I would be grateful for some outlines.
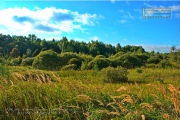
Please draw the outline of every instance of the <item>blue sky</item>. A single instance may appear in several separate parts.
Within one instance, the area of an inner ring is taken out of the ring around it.
[[[93,40],[97,40],[115,45],[119,42],[122,46],[127,45],[139,45],[144,46],[145,50],[150,51],[169,52],[172,45],[176,45],[176,48],[180,48],[180,1],[155,1],[151,2],[145,1],[118,1],[114,0],[98,1],[58,1],[37,1],[19,1],[17,0],[13,2],[11,1],[0,1],[0,33],[14,35],[21,35],[26,36],[29,34],[36,34],[37,37],[48,40],[52,40],[54,38],[58,40],[65,36],[69,39],[73,39],[79,41],[83,41],[87,42]],[[169,8],[173,11],[171,12],[172,18],[143,18],[143,8]]]

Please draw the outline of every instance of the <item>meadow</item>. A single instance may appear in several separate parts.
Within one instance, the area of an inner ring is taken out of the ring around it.
[[[163,69],[161,68],[144,68],[128,69],[128,82],[124,83],[105,83],[102,78],[104,72],[92,70],[72,70],[56,71],[38,70],[31,67],[13,66],[4,66],[0,75],[0,119],[9,120],[32,119],[49,120],[53,119],[64,120],[126,120],[178,120],[180,117],[180,70],[172,68]]]

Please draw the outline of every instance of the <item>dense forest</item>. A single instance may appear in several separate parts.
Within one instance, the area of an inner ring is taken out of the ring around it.
[[[145,51],[142,46],[129,46],[131,45],[121,46],[119,42],[116,46],[110,44],[106,44],[97,40],[86,43],[87,42],[81,42],[73,40],[69,40],[65,37],[57,41],[58,40],[53,39],[50,41],[43,40],[39,38],[34,34],[30,34],[27,36],[20,36],[12,35],[14,36],[0,34],[0,53],[1,61],[8,65],[16,66],[18,65],[29,66],[33,66],[34,68],[51,70],[66,69],[82,69],[80,70],[87,69],[100,69],[105,68],[109,66],[115,67],[120,66],[127,68],[134,68],[143,66],[146,67],[156,67],[165,68],[169,67],[180,68],[180,51],[177,50],[175,46],[171,46],[171,50],[169,53],[149,52]]]

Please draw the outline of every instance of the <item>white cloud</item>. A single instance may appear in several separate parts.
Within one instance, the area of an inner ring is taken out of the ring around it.
[[[139,45],[142,46],[146,51],[150,52],[153,51],[162,53],[166,53],[170,52],[172,46],[168,45]],[[176,46],[177,49],[180,49],[180,46]]]
[[[121,20],[120,23],[124,24],[124,23],[128,22],[125,20]]]
[[[46,40],[50,40],[49,41],[54,39],[57,40],[61,40],[62,38],[63,37],[59,37],[53,36],[55,37],[50,37],[46,38]]]
[[[90,39],[95,41],[100,39],[96,36],[91,37]]]
[[[80,41],[78,42],[87,41],[82,38],[74,38],[75,41]]]
[[[122,17],[124,19],[134,19],[134,16],[131,15],[131,13],[123,10],[119,10],[120,13],[123,14]]]
[[[151,5],[147,3],[144,3],[145,6],[152,8],[157,8],[157,6],[155,5]]]
[[[0,10],[0,16],[3,16],[0,20],[1,31],[5,33],[2,34],[7,34],[12,33],[17,35],[21,35],[31,33],[39,33],[62,34],[60,33],[65,32],[69,33],[74,31],[75,30],[79,30],[83,31],[86,29],[83,27],[94,25],[98,23],[98,20],[103,18],[103,16],[99,16],[95,14],[91,14],[87,13],[82,14],[65,9],[58,9],[54,7],[50,7],[42,9],[36,7],[33,11],[27,8],[23,7],[23,8],[16,7],[14,8],[9,8]]]
[[[180,5],[172,5],[174,6],[169,6],[170,9],[171,7],[172,11],[180,11]]]
[[[75,12],[73,13],[75,17],[75,21],[78,22],[79,22],[86,25],[94,25],[96,20],[98,19],[98,16],[95,14],[91,14],[87,13],[83,14],[79,14],[78,12]]]
[[[161,8],[165,8],[165,6],[160,5],[159,7]]]
[[[175,17],[180,19],[180,13],[175,13],[175,15],[174,13]]]
[[[109,0],[112,2],[110,3],[115,3],[115,0]]]
[[[130,12],[125,12],[127,13],[123,15],[122,18],[127,19],[134,19],[134,15],[133,17]]]
[[[134,9],[135,12],[139,12],[142,13],[142,9]]]
[[[124,13],[126,11],[122,10],[119,10],[120,13]]]

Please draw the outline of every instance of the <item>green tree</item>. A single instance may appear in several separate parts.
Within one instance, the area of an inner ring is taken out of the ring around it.
[[[10,56],[14,58],[16,58],[20,55],[20,51],[16,48],[13,48],[11,52],[10,51]]]
[[[30,48],[28,48],[26,52],[27,57],[31,57],[32,53],[32,52]]]
[[[120,52],[121,51],[121,47],[119,43],[117,44],[115,50],[116,48],[116,53]]]

